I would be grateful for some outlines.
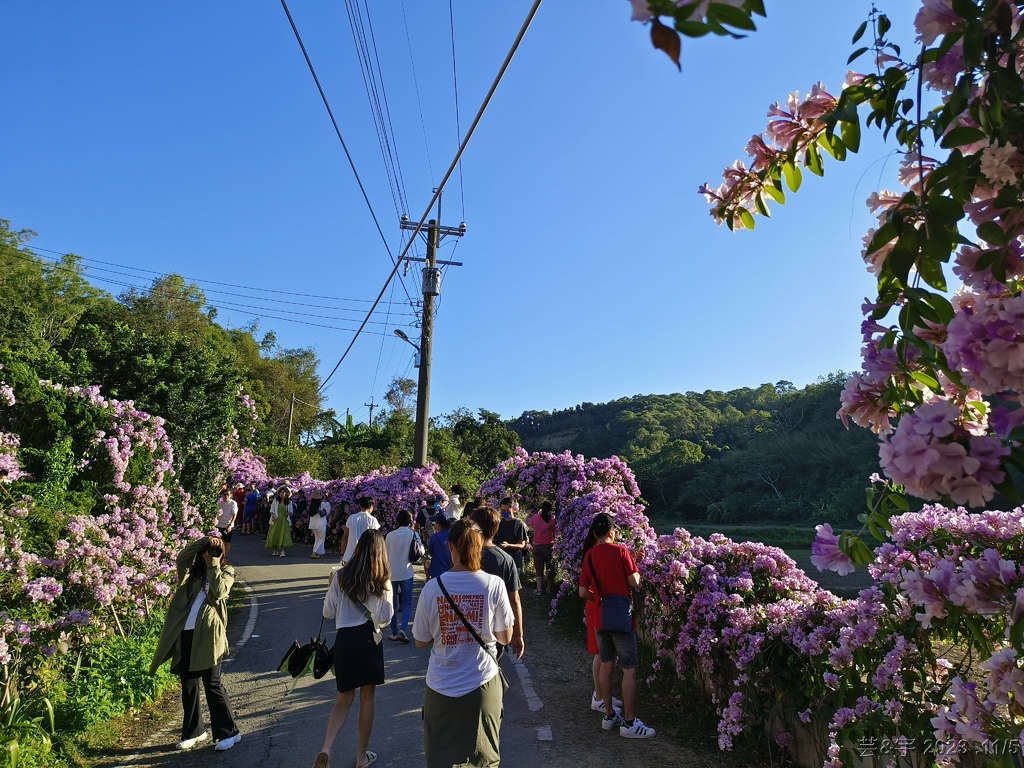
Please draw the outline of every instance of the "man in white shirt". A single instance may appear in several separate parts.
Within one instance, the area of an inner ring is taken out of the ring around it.
[[[347,520],[340,547],[342,554],[341,561],[343,565],[351,560],[357,543],[363,532],[369,529],[380,529],[379,521],[372,515],[374,504],[373,500],[367,497],[361,497],[358,501],[360,511],[349,516]]]

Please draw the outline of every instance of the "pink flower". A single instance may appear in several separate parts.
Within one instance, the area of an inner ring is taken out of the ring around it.
[[[848,555],[839,548],[839,539],[834,535],[830,523],[816,526],[816,536],[812,546],[812,552],[811,561],[820,571],[833,570],[844,576],[854,571],[855,567]]]

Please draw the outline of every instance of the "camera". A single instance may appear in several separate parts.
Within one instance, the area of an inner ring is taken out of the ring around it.
[[[218,558],[222,557],[223,551],[222,547],[218,546],[210,546],[207,550],[211,557]]]

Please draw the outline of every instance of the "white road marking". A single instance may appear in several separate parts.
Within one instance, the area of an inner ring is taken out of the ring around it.
[[[544,706],[534,689],[528,668],[521,660],[511,656],[511,660],[515,667],[519,677],[530,711],[538,711]]]
[[[543,741],[553,741],[553,735],[551,726],[541,726],[536,728],[538,740]]]

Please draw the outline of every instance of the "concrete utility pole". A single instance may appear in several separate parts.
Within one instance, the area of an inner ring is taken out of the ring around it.
[[[460,237],[465,234],[466,226],[463,221],[458,228],[440,226],[437,220],[430,219],[428,223],[426,235],[426,253],[425,266],[422,271],[423,305],[421,340],[419,347],[420,361],[417,395],[413,466],[419,468],[425,466],[428,448],[429,405],[433,326],[435,297],[439,295],[440,281],[440,271],[437,267],[438,263],[455,266],[462,266],[455,262],[437,262],[436,254],[441,238],[445,236]],[[402,230],[416,230],[416,225],[409,222],[407,215],[401,217],[400,226]],[[440,219],[441,199],[438,195],[438,219]],[[420,259],[409,259],[416,262]]]
[[[293,417],[296,398],[293,393],[291,399],[289,413],[288,428],[286,445],[290,447],[292,435]]]

